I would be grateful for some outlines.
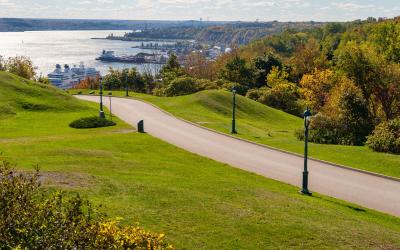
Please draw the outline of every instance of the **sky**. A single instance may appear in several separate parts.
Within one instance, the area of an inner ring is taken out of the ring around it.
[[[196,0],[71,0],[0,0],[0,17],[58,18],[115,19],[138,20],[198,20],[202,20],[241,21],[271,21],[275,20],[282,21],[348,21],[370,17],[389,17],[400,16],[400,0],[362,0],[335,0],[331,1],[313,0]]]

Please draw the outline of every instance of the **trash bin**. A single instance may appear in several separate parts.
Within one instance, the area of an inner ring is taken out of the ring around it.
[[[144,133],[144,121],[142,120],[138,122],[137,127],[139,133]]]

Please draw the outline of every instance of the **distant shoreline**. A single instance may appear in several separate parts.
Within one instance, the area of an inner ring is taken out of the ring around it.
[[[103,40],[113,40],[131,42],[175,42],[190,41],[195,40],[191,39],[174,39],[156,38],[134,38],[128,39],[121,37],[114,37],[112,38],[92,38],[90,39]]]

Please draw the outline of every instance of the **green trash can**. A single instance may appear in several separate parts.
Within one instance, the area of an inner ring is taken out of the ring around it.
[[[138,122],[137,127],[139,133],[144,133],[144,121],[142,120]]]

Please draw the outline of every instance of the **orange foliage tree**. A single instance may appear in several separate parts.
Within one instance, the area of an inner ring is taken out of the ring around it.
[[[73,85],[73,89],[95,89],[99,88],[100,80],[99,82],[99,77],[87,77],[74,86]]]

